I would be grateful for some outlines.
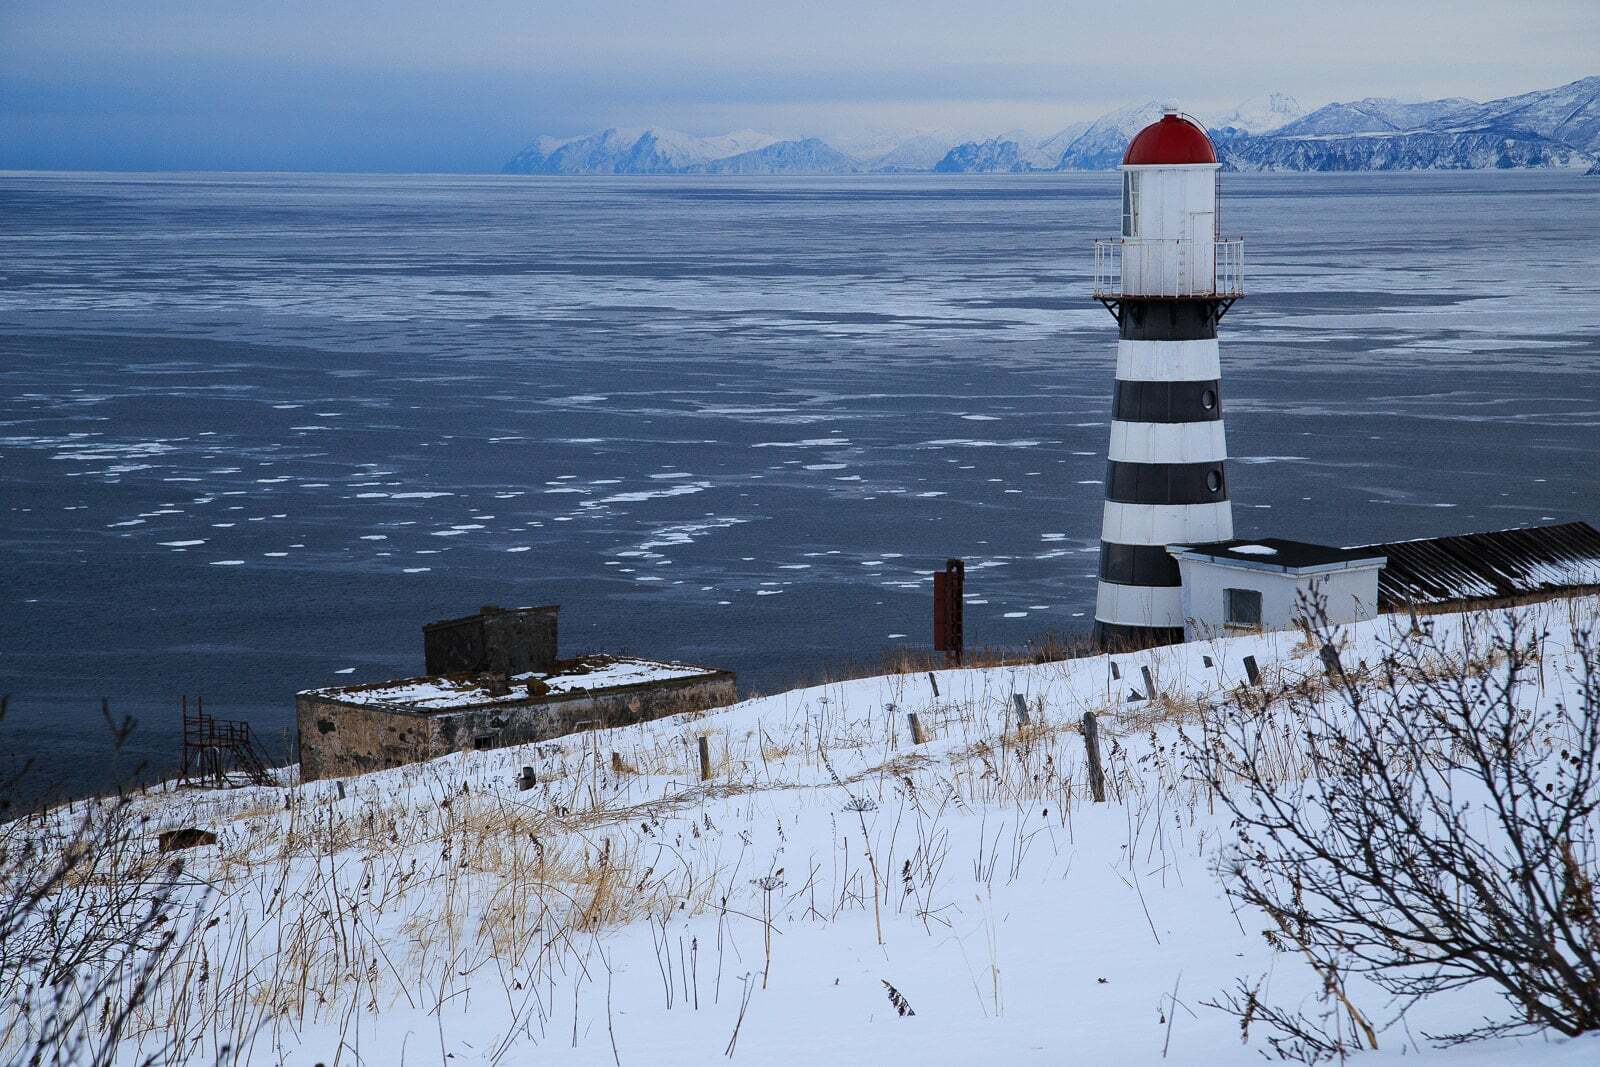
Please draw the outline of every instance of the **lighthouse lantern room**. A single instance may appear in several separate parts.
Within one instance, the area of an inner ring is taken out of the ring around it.
[[[1226,472],[1217,327],[1222,317],[1243,292],[1242,241],[1219,239],[1219,163],[1203,126],[1170,108],[1131,140],[1124,158],[1121,236],[1096,242],[1094,296],[1112,312],[1120,328],[1097,589],[1096,636],[1107,647],[1135,647],[1183,640],[1185,622],[1178,564],[1166,546],[1226,541],[1234,535]]]

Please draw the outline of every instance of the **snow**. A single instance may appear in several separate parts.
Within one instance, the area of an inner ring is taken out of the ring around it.
[[[220,847],[185,854],[191,876],[218,889],[208,908],[223,918],[186,945],[213,961],[212,993],[179,981],[160,988],[152,1011],[175,1023],[201,1059],[242,1019],[266,1019],[247,1046],[246,1063],[404,1063],[699,1064],[731,1059],[739,1064],[1260,1063],[1262,1042],[1241,1043],[1237,1021],[1203,1005],[1239,977],[1262,978],[1273,1001],[1312,1008],[1319,982],[1295,953],[1276,951],[1261,934],[1272,922],[1230,900],[1213,867],[1231,829],[1181,765],[1176,734],[1193,713],[1245,682],[1244,656],[1255,656],[1269,681],[1320,674],[1317,654],[1294,633],[1275,633],[1059,662],[867,677],[781,693],[716,710],[508,749],[465,753],[347,780],[217,793],[167,792],[134,800],[154,829],[191,824],[221,831]],[[1433,1051],[1420,1035],[1507,1014],[1490,991],[1469,988],[1413,1006],[1404,1025],[1384,1030],[1373,1062],[1579,1064],[1600,1058],[1600,1039],[1530,1038]],[[1572,699],[1572,656],[1561,642],[1570,613],[1592,621],[1600,602],[1591,598],[1531,608],[1546,627],[1539,700]],[[1079,720],[1097,712],[1114,795],[1098,805],[1087,797]],[[1373,658],[1396,622],[1386,616],[1344,629],[1348,661]],[[1369,1016],[1389,1020],[1398,1007],[1358,978],[1347,991]],[[681,667],[620,660],[589,677],[623,680]],[[1149,666],[1167,702],[1129,700],[1126,680]],[[452,699],[440,683],[417,681],[413,699]],[[700,782],[697,739],[708,738],[713,780]],[[512,783],[521,767],[534,767],[539,787],[521,792]],[[912,745],[906,713],[915,711],[930,740]],[[1034,722],[1018,731],[1013,695],[1027,702]],[[891,984],[916,1013],[900,1017],[885,987]],[[1434,617],[1443,634],[1458,633],[1461,616]]]
[[[1232,546],[1230,552],[1244,555],[1271,556],[1278,554],[1278,550],[1265,545],[1252,544]]]
[[[371,685],[314,690],[306,694],[358,705],[395,705],[427,710],[444,710],[500,703],[513,704],[528,701],[527,683],[536,679],[544,683],[550,693],[594,692],[652,682],[717,674],[716,669],[641,659],[598,656],[585,658],[581,669],[555,674],[528,672],[509,677],[510,692],[495,694],[482,679],[471,677],[432,676]]]

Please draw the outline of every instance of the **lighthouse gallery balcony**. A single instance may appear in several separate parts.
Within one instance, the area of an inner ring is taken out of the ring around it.
[[[1095,241],[1094,298],[1100,300],[1149,299],[1236,299],[1244,295],[1243,239],[1196,240],[1183,238],[1114,238]]]

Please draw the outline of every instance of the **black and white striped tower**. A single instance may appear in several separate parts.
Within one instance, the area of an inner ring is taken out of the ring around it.
[[[1120,328],[1095,617],[1097,640],[1107,648],[1128,648],[1182,641],[1184,623],[1177,562],[1167,552],[1167,545],[1229,540],[1234,533],[1226,470],[1217,328],[1221,317],[1243,292],[1242,241],[1218,238],[1220,167],[1204,127],[1168,107],[1162,117],[1133,138],[1123,159],[1122,237],[1096,242],[1095,296],[1114,314]]]

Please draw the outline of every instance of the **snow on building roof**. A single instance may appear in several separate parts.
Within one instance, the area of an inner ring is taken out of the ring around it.
[[[496,704],[516,704],[619,689],[636,685],[716,675],[724,672],[714,668],[639,659],[597,655],[584,657],[548,674],[532,672],[510,676],[504,689],[491,685],[491,678],[480,674],[430,676],[309,691],[305,694],[349,704],[392,707],[420,711],[441,711]]]
[[[1383,553],[1364,549],[1348,549],[1276,538],[1242,539],[1191,545],[1172,545],[1168,551],[1177,557],[1256,569],[1300,573],[1342,569],[1359,564],[1383,564]]]
[[[1130,141],[1123,160],[1123,165],[1170,165],[1215,164],[1217,160],[1213,146],[1205,130],[1196,122],[1174,112],[1168,112],[1157,121],[1145,127]]]
[[[1389,563],[1380,575],[1379,600],[1381,610],[1392,610],[1410,604],[1427,605],[1472,600],[1498,600],[1570,589],[1600,587],[1600,531],[1585,522],[1572,523],[1370,545],[1359,550],[1386,555]]]

